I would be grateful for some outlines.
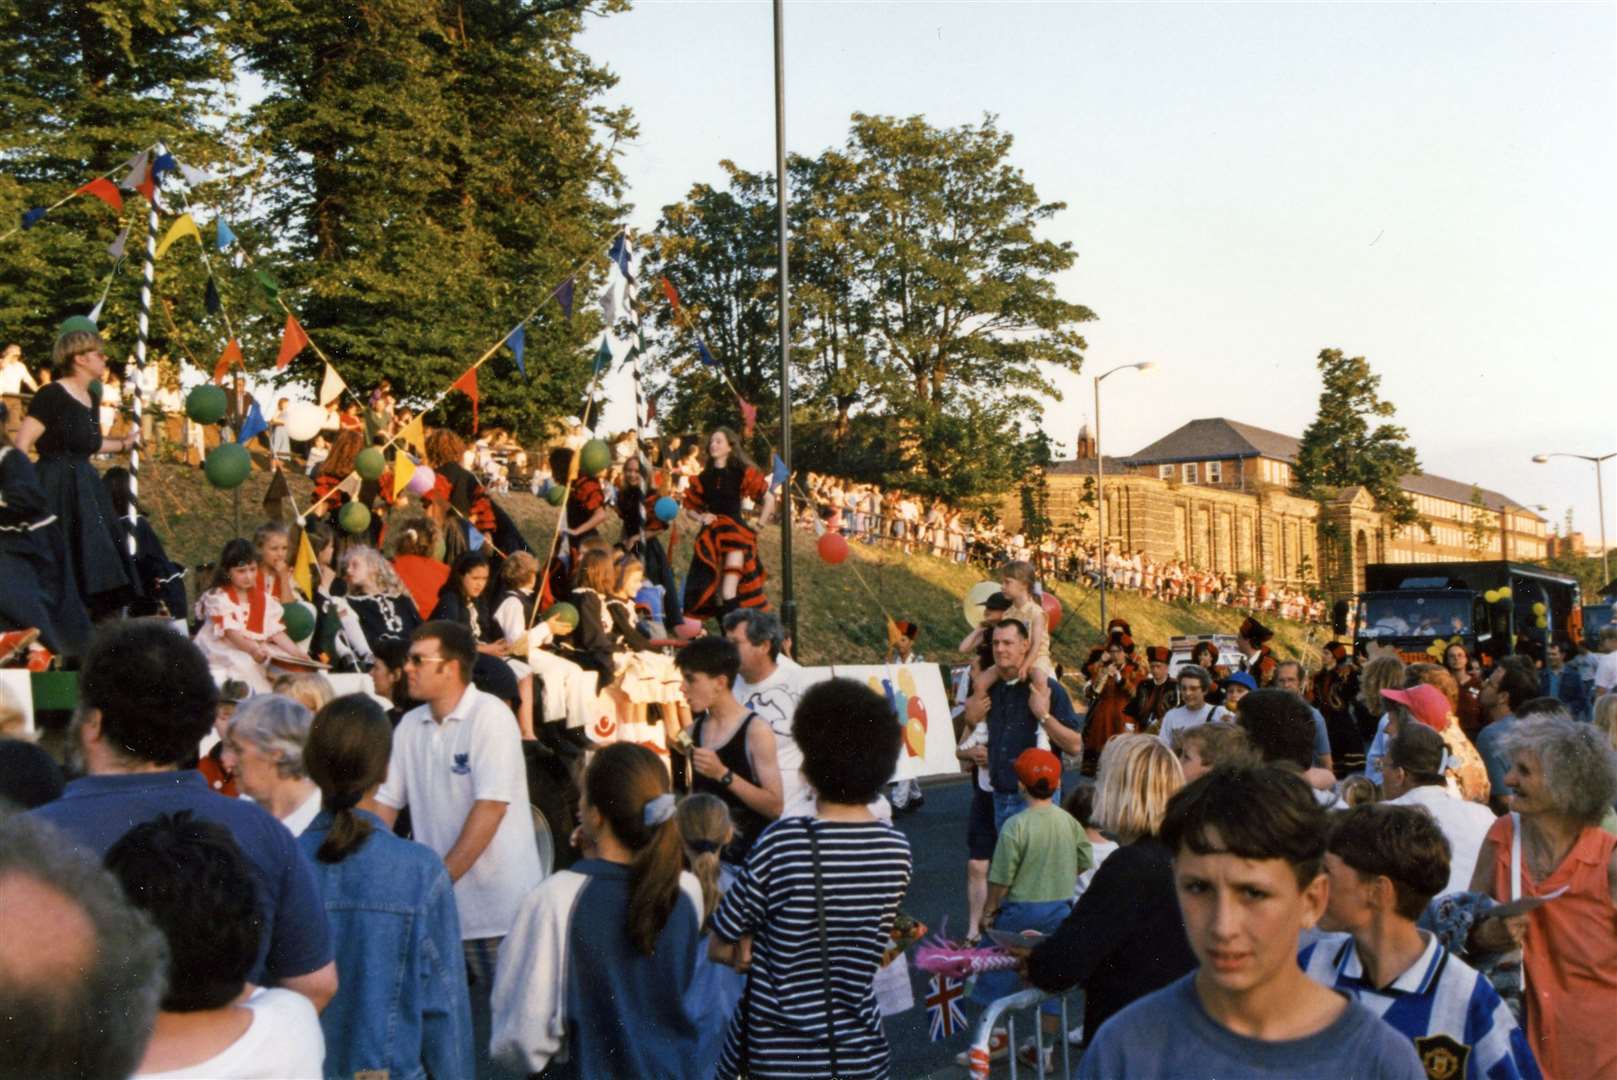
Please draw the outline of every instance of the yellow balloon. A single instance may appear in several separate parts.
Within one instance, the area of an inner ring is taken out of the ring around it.
[[[1501,599],[1507,599],[1512,597],[1512,591],[1511,587],[1507,586],[1499,589],[1498,594]]]
[[[1533,614],[1540,616],[1544,616],[1547,610],[1546,605],[1542,602],[1535,602],[1532,606]]]
[[[1535,622],[1537,627],[1542,629],[1547,627],[1547,619],[1541,615],[1536,618]]]
[[[1484,593],[1484,598],[1487,603],[1492,604],[1497,603],[1499,597],[1498,590],[1489,590]]]

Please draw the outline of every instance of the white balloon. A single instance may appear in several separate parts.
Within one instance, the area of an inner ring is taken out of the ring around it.
[[[313,402],[298,402],[291,405],[288,410],[287,423],[288,434],[292,440],[301,441],[311,440],[321,432],[325,419],[325,409]]]

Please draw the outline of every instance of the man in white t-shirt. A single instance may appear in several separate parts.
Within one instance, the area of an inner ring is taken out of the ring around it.
[[[396,729],[387,778],[375,796],[376,812],[391,827],[399,810],[410,806],[413,837],[442,856],[454,887],[471,990],[474,1031],[480,1059],[487,1053],[490,1025],[490,998],[500,943],[511,928],[521,902],[542,878],[531,822],[525,760],[516,719],[504,702],[470,685],[477,647],[467,626],[435,619],[413,633],[405,665],[409,696],[425,703],[405,714]]]
[[[1617,690],[1617,626],[1608,626],[1601,629],[1598,640],[1601,653],[1595,668],[1594,684],[1595,682],[1594,697],[1597,698],[1604,694]]]
[[[1486,806],[1456,797],[1447,790],[1445,772],[1447,753],[1443,738],[1436,730],[1419,723],[1405,723],[1388,745],[1383,772],[1384,802],[1393,805],[1420,806],[1430,813],[1449,842],[1451,851],[1449,880],[1442,894],[1468,890],[1483,841],[1497,819]]]
[[[789,808],[805,783],[800,773],[803,756],[792,737],[792,722],[802,692],[801,667],[783,652],[784,632],[779,618],[771,612],[742,607],[727,615],[723,622],[725,636],[735,643],[741,655],[740,673],[733,688],[734,697],[749,711],[756,713],[769,724],[775,735],[777,763],[781,774],[784,802]]]
[[[1163,717],[1158,734],[1160,741],[1171,750],[1176,750],[1176,736],[1185,730],[1210,722],[1227,720],[1229,715],[1222,707],[1210,704],[1205,699],[1213,684],[1212,676],[1206,669],[1198,665],[1187,664],[1180,668],[1177,679],[1182,704],[1168,711]]]

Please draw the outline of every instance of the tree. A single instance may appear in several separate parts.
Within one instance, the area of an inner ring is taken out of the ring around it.
[[[1482,491],[1478,485],[1472,484],[1469,499],[1468,525],[1465,533],[1467,546],[1474,557],[1479,556],[1490,547],[1493,537],[1497,531],[1497,516],[1488,507]]]
[[[1346,358],[1340,349],[1324,349],[1316,360],[1323,382],[1316,416],[1303,434],[1294,471],[1297,488],[1307,497],[1324,500],[1342,488],[1358,485],[1368,490],[1378,508],[1394,526],[1409,526],[1421,521],[1413,499],[1402,487],[1402,477],[1421,472],[1418,459],[1404,428],[1394,423],[1371,423],[1373,418],[1391,418],[1395,413],[1394,405],[1379,398],[1380,379],[1363,357]]]
[[[1041,541],[1050,527],[1047,470],[1053,459],[1053,452],[1048,438],[1042,430],[1036,430],[1017,445],[1013,459],[1014,465],[1020,476],[1017,486],[1022,518],[1022,532],[1031,541]]]

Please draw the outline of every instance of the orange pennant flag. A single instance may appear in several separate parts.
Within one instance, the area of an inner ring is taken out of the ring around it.
[[[309,343],[309,338],[295,318],[289,312],[286,322],[276,364],[277,370],[284,369]]]
[[[669,279],[665,275],[661,279],[661,283],[663,290],[673,309],[676,314],[681,310],[681,304],[678,295]]]
[[[121,212],[123,205],[122,197],[116,186],[109,179],[102,177],[91,181],[80,187],[74,194],[89,194],[101,199],[115,210]]]
[[[213,377],[214,382],[222,384],[231,367],[242,364],[243,358],[237,339],[232,338],[227,344],[215,366]]]
[[[473,427],[473,433],[476,434],[478,430],[478,415],[479,397],[476,365],[470,368],[452,385],[452,389],[457,389],[465,393],[471,400],[474,418]]]

